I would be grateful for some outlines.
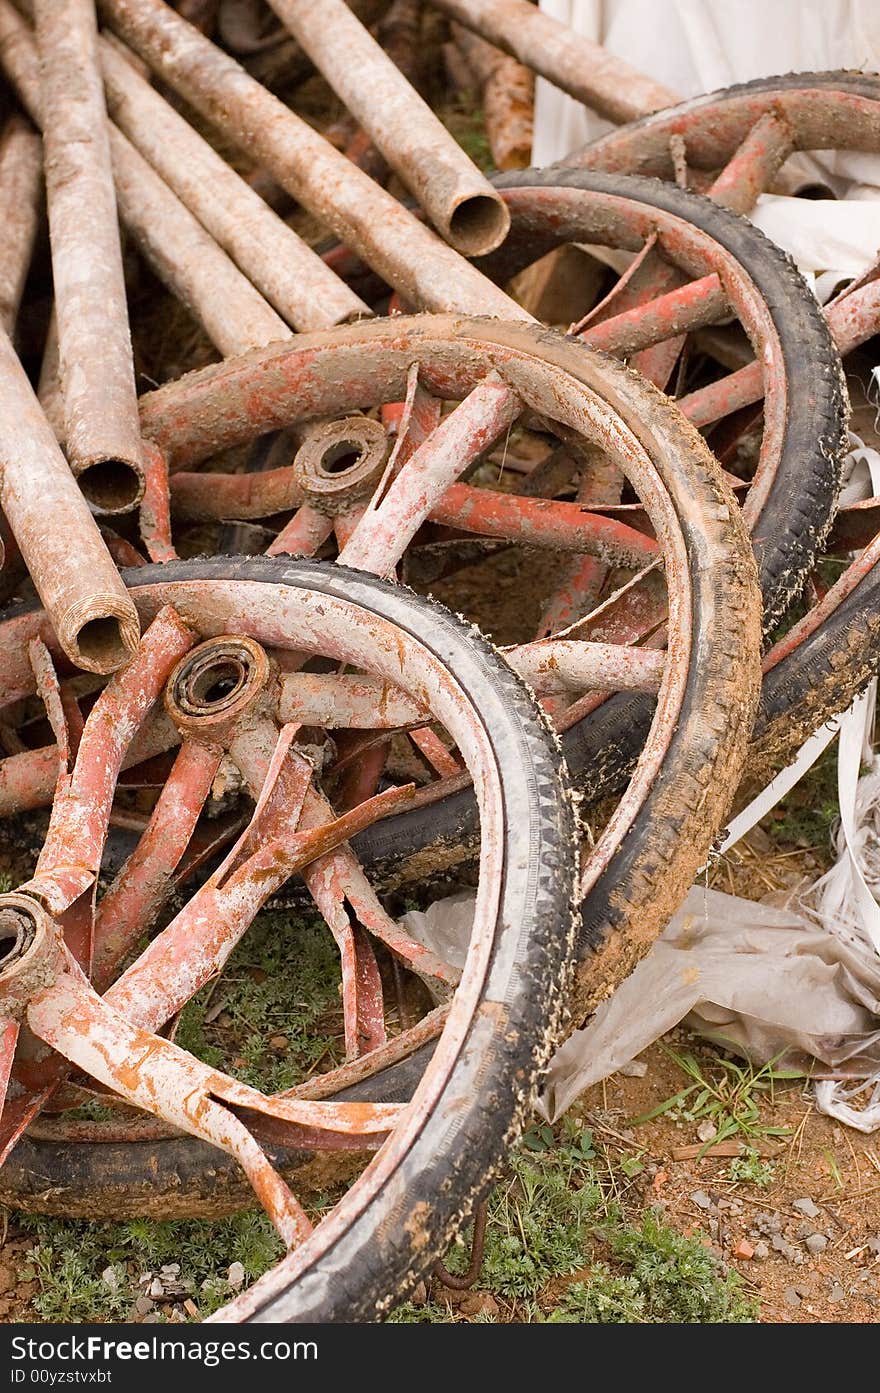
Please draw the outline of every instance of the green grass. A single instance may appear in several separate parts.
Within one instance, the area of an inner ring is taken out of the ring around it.
[[[734,1182],[752,1185],[758,1188],[767,1188],[776,1179],[776,1167],[773,1162],[762,1160],[755,1149],[747,1148],[742,1155],[733,1159],[727,1169],[727,1178]]]
[[[23,1281],[36,1281],[38,1290],[27,1317],[41,1320],[73,1323],[128,1319],[137,1297],[145,1292],[137,1280],[147,1272],[157,1272],[165,1264],[180,1264],[179,1282],[187,1289],[173,1300],[193,1299],[203,1319],[235,1295],[227,1280],[228,1268],[236,1261],[244,1266],[246,1286],[279,1261],[284,1249],[268,1218],[256,1211],[213,1221],[182,1221],[159,1223],[143,1220],[109,1224],[17,1216],[17,1226],[35,1236],[18,1273]],[[155,1306],[158,1314],[171,1308],[163,1303]],[[112,1268],[111,1283],[101,1275]]]
[[[837,789],[837,742],[835,738],[819,759],[797,784],[764,819],[761,825],[777,844],[806,849],[818,849],[828,853],[832,829],[839,816]]]
[[[213,1067],[222,1068],[244,1082],[270,1093],[292,1087],[320,1066],[321,1072],[332,1067],[344,1057],[343,1024],[338,950],[324,922],[317,915],[262,912],[230,959],[221,978],[200,991],[182,1012],[175,1042]],[[272,1048],[270,1040],[288,1042]]]
[[[663,1115],[691,1123],[709,1121],[715,1126],[715,1132],[705,1145],[700,1155],[710,1146],[737,1136],[749,1139],[771,1136],[788,1136],[791,1130],[766,1124],[762,1121],[760,1108],[761,1094],[772,1099],[777,1085],[802,1077],[799,1071],[775,1070],[773,1061],[760,1067],[719,1055],[713,1055],[711,1061],[702,1061],[690,1052],[677,1052],[664,1047],[665,1051],[691,1082],[682,1090],[630,1122],[636,1127]]]
[[[448,105],[438,110],[438,115],[447,129],[475,165],[485,173],[493,172],[495,167],[485,128],[482,108],[475,106],[462,97],[457,97]]]
[[[549,1127],[527,1134],[504,1180],[497,1185],[490,1202],[485,1256],[477,1288],[495,1295],[513,1321],[561,1323],[740,1323],[756,1320],[756,1306],[743,1295],[740,1278],[697,1239],[683,1235],[665,1221],[660,1210],[648,1210],[634,1224],[615,1193],[629,1183],[624,1169],[597,1152],[591,1135],[568,1120],[557,1140]],[[427,1304],[404,1303],[389,1318],[396,1323],[446,1322],[456,1317],[442,1302],[438,1286]],[[444,1261],[451,1272],[466,1269],[470,1242],[466,1233]],[[494,1321],[498,1317],[482,1316],[476,1319]]]

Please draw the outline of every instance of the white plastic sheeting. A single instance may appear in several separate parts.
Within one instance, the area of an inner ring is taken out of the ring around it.
[[[540,0],[540,8],[687,98],[755,78],[796,71],[844,69],[880,70],[880,3],[876,0],[770,0],[690,0]],[[828,294],[835,280],[851,279],[874,261],[880,251],[880,155],[841,151],[794,157],[791,163],[804,183],[826,184],[837,200],[805,201],[777,195],[762,195],[753,219],[774,240],[790,252],[808,278],[828,272]],[[537,82],[533,164],[540,166],[564,160],[566,154],[613,128],[605,121],[542,79]]]

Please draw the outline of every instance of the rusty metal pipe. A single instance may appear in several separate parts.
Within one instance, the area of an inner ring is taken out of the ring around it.
[[[481,90],[484,125],[493,159],[499,170],[525,169],[531,162],[534,127],[534,105],[535,83],[534,74],[526,66],[462,26],[453,24],[453,36]]]
[[[625,62],[538,9],[526,0],[431,0],[436,8],[520,61],[575,98],[617,125],[626,123],[673,104],[680,100],[676,94],[645,76]]]
[[[150,266],[167,287],[187,307],[224,357],[291,336],[290,330],[194,216],[111,121],[109,139],[119,215]],[[36,42],[28,27],[5,0],[0,0],[0,58],[35,121],[41,120],[41,100]],[[53,314],[44,352],[38,396],[62,446],[66,440],[64,408],[60,382],[57,321]]]
[[[118,127],[253,284],[286,321],[300,331],[321,328],[371,315],[372,311],[323,261],[153,88],[108,40],[99,40],[99,52],[109,113]],[[237,317],[231,307],[226,310],[229,320]],[[157,242],[161,234],[161,223],[154,233]]]
[[[18,116],[12,116],[4,129],[0,146],[0,215],[3,221],[3,240],[0,252],[0,325],[10,336],[13,331],[36,238],[43,196],[42,149],[40,138],[25,120]]]
[[[101,13],[155,71],[239,147],[243,148],[410,303],[434,311],[448,309],[515,319],[528,318],[521,307],[437,237],[391,195],[385,192],[232,60],[160,0],[100,0]]]
[[[467,256],[486,254],[498,247],[507,233],[511,218],[504,202],[388,56],[342,0],[325,0],[318,6],[311,0],[268,0],[274,11],[300,43],[334,90],[426,212],[432,223],[452,246]]]
[[[223,357],[293,336],[289,327],[240,271],[200,223],[120,131],[111,127],[110,142],[117,199],[121,216],[138,247],[157,276],[189,310]]]
[[[0,330],[0,503],[64,652],[77,666],[106,675],[126,663],[139,645],[139,624],[135,607],[121,581],[89,508],[68,466],[6,333]]]
[[[97,36],[93,0],[35,0],[34,9],[40,64],[44,138],[44,159],[65,415],[66,448],[70,464],[86,497],[97,511],[117,514],[135,507],[144,493],[138,412],[122,260],[102,83],[97,58]]]

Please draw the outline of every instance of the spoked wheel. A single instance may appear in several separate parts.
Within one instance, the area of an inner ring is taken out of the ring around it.
[[[615,581],[586,617],[553,639],[512,645],[506,655],[577,737],[571,743],[592,796],[627,787],[585,864],[576,1013],[610,993],[648,947],[705,858],[738,782],[756,700],[760,607],[749,543],[735,506],[702,439],[664,398],[611,359],[531,326],[433,316],[363,324],[286,343],[198,372],[144,399],[143,426],[178,471],[172,478],[172,498],[200,496],[204,510],[244,484],[254,498],[267,480],[298,504],[272,548],[337,536],[341,561],[386,574],[425,546],[528,545],[531,553],[580,554],[603,583],[610,571]],[[404,726],[426,773],[411,805],[358,834],[353,842],[365,867],[386,887],[422,880],[468,860],[475,848],[476,808],[465,769],[412,712],[396,706],[387,714],[389,728]],[[544,455],[546,468],[625,482],[635,500],[627,522],[572,503],[452,482],[469,467],[488,469],[509,484],[515,430]],[[338,786],[372,790],[397,757],[393,746],[360,737],[356,696],[331,677],[302,673],[298,689],[298,720],[339,730]],[[315,419],[291,465],[263,475],[227,475],[180,470],[262,433]],[[50,753],[17,755],[6,776],[7,810],[38,803]],[[390,459],[377,420],[352,413],[400,401],[406,403]],[[2,640],[12,665],[22,642],[10,626]],[[9,700],[21,678],[9,667]]]
[[[635,253],[635,260],[598,303],[586,306],[573,296],[568,313],[574,329],[586,342],[622,358],[677,396],[680,410],[704,430],[727,472],[752,535],[763,593],[765,630],[770,632],[809,573],[829,527],[838,492],[840,460],[846,446],[847,397],[839,357],[823,313],[791,259],[748,222],[698,195],[659,181],[555,169],[508,174],[497,180],[512,214],[512,231],[506,244],[484,267],[497,279],[507,279],[559,245],[587,243]],[[759,378],[746,403],[738,392],[741,370],[728,371],[716,355],[726,349],[736,360],[753,356]],[[724,324],[719,343],[702,339],[700,331]]]
[[[876,532],[880,500],[875,498],[841,512],[830,549],[851,554],[867,526],[871,538],[835,583],[766,654],[761,700],[749,760],[749,772],[757,779],[766,779],[775,765],[791,758],[802,743],[826,721],[844,711],[880,670],[880,536]]]
[[[567,156],[565,164],[614,172],[652,175],[704,187],[712,178],[727,205],[746,212],[760,193],[770,186],[786,159],[795,151],[859,150],[874,153],[880,148],[880,81],[876,74],[845,71],[818,73],[797,73],[760,79],[697,97],[619,128]]]
[[[32,1124],[0,1172],[2,1198],[15,1206],[97,1217],[218,1213],[246,1203],[245,1177],[288,1248],[287,1260],[224,1314],[230,1318],[353,1320],[374,1317],[427,1269],[519,1130],[541,1067],[558,1033],[572,946],[576,832],[554,740],[522,683],[478,635],[440,607],[365,575],[315,563],[264,559],[171,564],[141,571],[131,587],[145,633],[136,659],[102,689],[82,726],[70,684],[57,681],[39,610],[13,620],[37,691],[55,728],[61,780],[44,845],[32,879],[1,899],[4,1082],[12,1074],[3,1120],[4,1151]],[[479,806],[480,849],[474,925],[462,967],[444,961],[408,936],[385,911],[348,842],[352,834],[406,802],[412,788],[394,786],[335,811],[324,790],[333,749],[298,719],[296,655],[320,655],[364,710],[368,698],[377,717],[400,702],[440,728],[467,767]],[[345,1061],[283,1094],[269,1096],[196,1058],[173,1042],[178,1013],[206,982],[221,979],[227,959],[268,897],[299,873],[339,947]],[[179,747],[135,851],[96,905],[96,887],[121,769],[134,741],[154,739],[157,728],[174,729]],[[389,1034],[382,968],[393,960],[423,979],[441,1004],[416,1024]],[[345,1196],[314,1228],[294,1194],[298,1181],[325,1190],[358,1174]],[[169,900],[216,849],[212,873],[169,918]],[[91,1123],[73,1110],[88,1099],[110,1108],[109,1120]],[[237,787],[232,826],[222,806]],[[163,927],[141,952],[142,938],[159,921]]]

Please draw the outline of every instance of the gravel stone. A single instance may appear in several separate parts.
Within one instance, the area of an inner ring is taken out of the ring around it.
[[[821,1217],[821,1211],[812,1199],[808,1197],[803,1197],[793,1201],[792,1207],[809,1219],[816,1219]]]

